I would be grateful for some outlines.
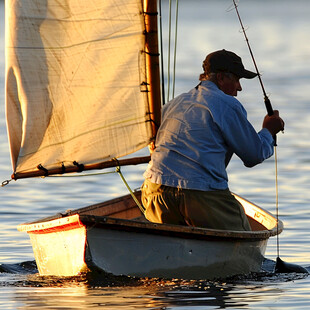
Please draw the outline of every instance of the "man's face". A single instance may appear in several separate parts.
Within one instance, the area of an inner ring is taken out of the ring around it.
[[[220,73],[221,77],[219,79],[218,77],[219,87],[225,94],[233,96],[237,96],[237,92],[240,91],[242,91],[242,88],[240,83],[240,79],[234,74],[230,73]]]

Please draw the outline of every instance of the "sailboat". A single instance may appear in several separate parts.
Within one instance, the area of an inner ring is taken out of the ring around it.
[[[158,38],[158,5],[156,0],[83,1],[56,0],[24,1],[11,0],[6,2],[6,101],[7,123],[14,180],[32,177],[46,177],[57,174],[78,173],[89,170],[147,163],[151,157],[127,157],[154,142],[160,121],[161,107],[160,60]],[[209,279],[260,271],[268,239],[282,232],[283,224],[265,210],[237,195],[247,214],[252,230],[247,232],[208,229],[196,227],[151,223],[144,218],[140,198],[140,190],[121,197],[19,225],[18,230],[29,234],[40,275],[73,276],[98,270],[115,275],[193,279]]]

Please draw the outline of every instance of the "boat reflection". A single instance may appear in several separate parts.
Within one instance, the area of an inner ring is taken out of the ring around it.
[[[126,277],[108,277],[99,279],[95,277],[84,276],[71,278],[42,277],[37,274],[28,276],[24,283],[19,283],[20,286],[16,288],[12,304],[26,310],[31,308],[50,309],[60,308],[65,309],[86,309],[90,307],[100,307],[110,309],[175,309],[179,308],[186,309],[209,307],[222,309],[229,308],[248,309],[254,304],[264,303],[275,296],[283,293],[279,286],[279,276],[262,275],[258,274],[249,278],[239,278],[232,279],[228,282],[218,281],[208,281],[168,280],[148,278],[143,279]],[[296,280],[296,276],[290,275],[291,280]]]

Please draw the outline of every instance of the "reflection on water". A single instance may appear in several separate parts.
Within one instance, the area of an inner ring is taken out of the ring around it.
[[[308,275],[292,273],[288,274],[273,274],[274,261],[266,260],[264,265],[265,272],[230,277],[224,280],[211,281],[199,280],[189,280],[150,278],[139,278],[123,276],[115,276],[101,272],[94,272],[73,277],[65,277],[39,276],[34,261],[17,264],[9,264],[0,266],[0,309],[15,309],[19,308],[26,309],[34,308],[47,309],[85,309],[91,307],[110,309],[211,309],[219,308],[259,309],[261,305],[266,305],[273,300],[275,296],[280,296],[284,295],[292,305],[297,297],[290,293],[290,287],[294,287],[295,281],[303,281],[306,287],[309,282]],[[308,291],[301,289],[298,295],[298,304],[305,306],[308,299]]]
[[[288,296],[288,290],[279,286],[279,282],[285,283],[305,279],[305,275],[289,274],[272,274],[262,273],[249,276],[235,277],[221,281],[195,281],[152,279],[140,279],[125,277],[114,277],[108,276],[97,278],[84,275],[79,277],[64,278],[48,277],[41,277],[37,274],[24,276],[14,280],[14,275],[9,279],[10,285],[16,286],[11,297],[12,289],[7,284],[0,288],[0,307],[8,307],[5,309],[12,309],[20,306],[24,309],[32,308],[49,309],[85,309],[89,307],[103,307],[107,309],[186,309],[227,308],[246,309],[259,308],[260,303],[266,304],[276,296],[280,296],[285,293],[287,298],[293,298]],[[299,296],[299,304],[303,305],[302,296]]]

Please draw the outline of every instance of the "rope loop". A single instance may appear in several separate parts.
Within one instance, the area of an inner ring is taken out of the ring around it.
[[[145,51],[144,52],[144,53],[152,57],[157,57],[161,55],[158,53],[152,53]]]
[[[82,164],[77,163],[79,162],[74,161],[73,164],[78,167],[78,172],[80,172],[84,171],[84,165]]]
[[[3,187],[9,184],[12,180],[12,179],[8,180],[3,181],[1,187]]]
[[[65,174],[66,172],[66,168],[63,162],[62,161],[62,165],[61,169],[62,167],[62,172],[60,173]]]
[[[47,177],[48,175],[48,171],[44,166],[43,168],[42,164],[39,164],[37,167],[38,169],[44,171],[44,176]]]
[[[144,12],[143,11],[144,15],[153,16],[158,16],[158,12]]]

